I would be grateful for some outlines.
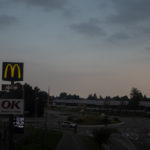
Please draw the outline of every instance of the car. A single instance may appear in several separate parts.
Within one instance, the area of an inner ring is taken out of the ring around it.
[[[75,128],[77,125],[74,123],[67,121],[65,121],[61,123],[61,125],[62,127]]]

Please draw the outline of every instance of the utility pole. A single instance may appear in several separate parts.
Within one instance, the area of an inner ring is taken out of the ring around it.
[[[50,88],[48,86],[48,100],[47,104],[49,107],[50,103]]]
[[[45,111],[45,130],[47,130],[47,126],[48,118],[48,113],[49,101],[49,86],[48,89],[48,97],[46,102]]]

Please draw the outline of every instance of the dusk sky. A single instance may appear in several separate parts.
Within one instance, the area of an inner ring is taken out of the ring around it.
[[[83,97],[87,97],[91,93],[104,96],[128,95],[132,87],[135,87],[142,91],[143,94],[150,96],[150,0],[0,0],[0,67],[3,61],[24,62],[24,82],[26,82],[33,86],[37,86],[42,90],[47,90],[49,85],[52,95],[59,95],[60,92],[65,92],[73,94],[78,94]],[[0,80],[0,84],[5,83],[9,83]],[[0,70],[0,75],[2,74]]]

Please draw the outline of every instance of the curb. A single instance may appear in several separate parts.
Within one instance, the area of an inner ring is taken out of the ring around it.
[[[78,125],[78,128],[100,128],[105,127],[105,125]],[[115,127],[125,124],[124,122],[119,122],[121,123],[111,124],[107,125],[107,127]]]

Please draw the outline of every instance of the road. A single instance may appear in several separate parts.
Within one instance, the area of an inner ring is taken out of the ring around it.
[[[87,150],[86,144],[85,144],[79,136],[74,133],[70,132],[64,132],[64,134],[61,140],[56,149],[57,150]]]
[[[136,150],[136,147],[135,146],[128,138],[120,136],[119,134],[115,134],[111,136],[109,140],[108,146],[108,150]]]

